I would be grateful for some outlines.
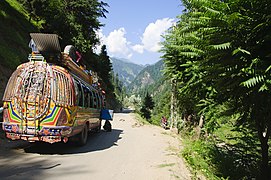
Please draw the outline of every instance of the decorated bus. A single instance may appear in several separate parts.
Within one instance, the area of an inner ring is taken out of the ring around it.
[[[41,141],[52,143],[63,141],[66,142],[70,139],[74,140],[80,145],[86,144],[89,130],[98,132],[101,128],[101,110],[105,108],[105,97],[104,93],[94,80],[92,75],[80,67],[74,59],[75,50],[72,46],[66,47],[64,52],[61,52],[58,36],[54,34],[31,33],[31,41],[32,53],[28,56],[29,61],[18,66],[11,76],[6,87],[3,99],[3,122],[2,127],[6,134],[6,137],[13,140],[25,140],[30,142]]]

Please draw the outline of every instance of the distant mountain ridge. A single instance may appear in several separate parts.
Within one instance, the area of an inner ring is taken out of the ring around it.
[[[129,92],[134,93],[139,93],[147,88],[151,86],[156,86],[157,82],[161,82],[162,78],[163,78],[163,74],[162,70],[164,69],[164,64],[162,60],[159,61],[153,65],[150,65],[141,70],[141,71],[133,81],[133,82],[129,84],[128,89]]]
[[[131,62],[129,60],[114,58],[111,57],[110,59],[111,61],[113,70],[115,75],[118,74],[118,76],[119,80],[123,82],[124,86],[126,86],[127,87],[136,77],[144,67],[143,65],[139,65]]]

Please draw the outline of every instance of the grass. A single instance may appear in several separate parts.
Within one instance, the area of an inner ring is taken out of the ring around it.
[[[26,17],[28,17],[27,13],[23,7],[18,1],[14,0],[4,0],[9,3],[9,5],[15,9],[15,10],[19,12]]]
[[[204,144],[206,143],[199,140],[200,141],[190,141],[192,140],[187,138],[183,140],[184,146],[185,146],[183,152],[182,150],[182,155],[185,159],[188,164],[190,164],[191,167],[193,171],[192,172],[196,178],[200,173],[204,174],[207,178],[208,179],[220,179],[220,178],[216,176],[214,172],[216,171],[215,167],[211,165],[209,157],[210,157],[210,151],[209,153],[210,148],[210,144]]]
[[[143,125],[147,124],[148,126],[150,124],[147,120],[143,118],[137,113],[135,113],[135,117],[138,122]]]
[[[200,139],[196,139],[188,135],[183,136],[183,142],[184,148],[181,153],[184,158],[188,164],[192,167],[195,177],[200,173],[204,174],[207,179],[251,179],[257,177],[259,164],[259,151],[256,139],[252,132],[248,131],[245,127],[242,128],[234,129],[231,124],[224,124],[217,128],[214,133],[206,138]]]
[[[21,63],[27,61],[28,54],[31,50],[28,46],[30,39],[29,32],[37,32],[38,30],[32,23],[27,20],[27,16],[26,12],[23,8],[22,5],[15,0],[5,0],[0,2],[0,25],[1,29],[0,30],[0,57],[1,59],[0,63],[5,67],[13,70]],[[3,76],[9,76],[8,74]]]
[[[18,2],[19,1],[13,0],[6,0],[12,8],[13,8],[17,11],[23,16],[25,17],[23,18],[29,20],[30,18],[29,14],[27,12],[24,8],[23,5]],[[38,21],[38,22],[32,19],[31,18],[30,23],[39,29],[41,28],[44,21],[40,20],[42,21]]]
[[[18,53],[10,51],[11,48],[8,47],[0,43],[0,50],[1,60],[2,58],[3,62],[1,62],[1,64],[8,67],[12,69],[16,68],[14,67],[20,64],[20,58]]]
[[[175,163],[165,163],[167,164],[162,164],[158,165],[158,169],[159,168],[171,167],[175,165]]]

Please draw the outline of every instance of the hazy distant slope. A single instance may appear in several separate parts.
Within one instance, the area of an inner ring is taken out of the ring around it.
[[[124,84],[126,86],[128,86],[140,72],[144,67],[144,66],[136,64],[123,60],[115,58],[110,58],[111,60],[114,73],[114,74],[118,74],[119,78]]]
[[[162,70],[164,69],[164,64],[162,60],[159,61],[153,65],[150,65],[144,68],[138,75],[134,80],[128,87],[129,92],[135,93],[139,93],[139,95],[141,91],[146,91],[144,90],[149,89],[149,86],[154,86],[163,78],[163,74]]]

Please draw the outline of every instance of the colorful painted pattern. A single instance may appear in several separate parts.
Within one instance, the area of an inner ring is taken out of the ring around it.
[[[9,139],[21,139],[29,141],[43,141],[52,143],[57,142],[62,140],[67,141],[67,137],[74,135],[77,126],[82,126],[87,120],[92,119],[96,122],[99,120],[101,110],[92,108],[81,108],[75,105],[76,100],[74,83],[72,77],[67,70],[62,67],[46,63],[47,62],[30,62],[19,66],[10,79],[6,88],[7,89],[12,89],[12,91],[6,90],[4,97],[4,104],[5,108],[3,114],[3,123],[2,127]]]

